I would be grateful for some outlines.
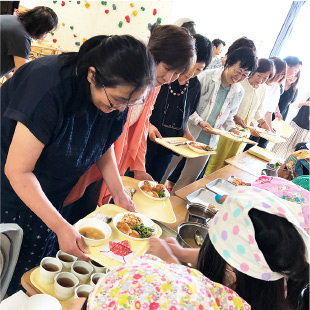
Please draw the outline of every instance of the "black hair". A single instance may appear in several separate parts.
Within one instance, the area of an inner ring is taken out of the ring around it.
[[[152,56],[144,44],[140,41],[129,35],[119,35],[108,36],[100,35],[92,38],[84,42],[78,53],[65,53],[59,56],[64,59],[64,64],[63,69],[68,66],[74,66],[76,76],[75,81],[79,90],[77,104],[74,109],[79,109],[83,107],[84,98],[90,98],[90,87],[87,79],[89,67],[94,67],[96,71],[95,76],[95,85],[97,88],[108,87],[115,87],[119,85],[129,85],[134,87],[134,92],[148,86],[153,86],[155,81],[156,73],[155,64]]]
[[[268,79],[274,77],[275,73],[275,67],[274,62],[270,59],[264,58],[260,58],[258,61],[256,70],[255,71],[252,71],[252,76],[255,72],[260,73],[265,73],[270,72]]]
[[[288,56],[283,59],[287,64],[288,66],[293,67],[299,64],[302,65],[302,62],[298,57],[294,56]]]
[[[55,12],[51,8],[43,6],[39,6],[27,11],[19,13],[18,17],[25,27],[30,36],[36,39],[40,38],[44,34],[56,29],[58,22],[58,18]]]
[[[172,25],[154,25],[151,30],[151,35],[148,44],[148,48],[155,60],[156,64],[163,62],[175,70],[181,70],[182,72],[186,72],[192,67],[193,61],[196,56],[195,40],[191,33],[185,28]]]
[[[211,41],[206,37],[200,34],[194,34],[193,37],[195,38],[196,42],[196,46],[197,58],[196,62],[203,62],[206,64],[205,65],[204,69],[209,65],[212,59],[213,46],[212,45]]]
[[[180,26],[183,27],[189,30],[192,35],[196,34],[197,33],[195,27],[196,25],[194,21],[187,21],[189,22],[185,22]]]
[[[278,57],[272,57],[270,58],[274,63],[276,71],[275,75],[278,74],[279,74],[284,71],[285,71],[285,74],[284,77],[277,83],[281,84],[285,78],[286,76],[286,66],[287,66],[285,61]]]
[[[255,230],[255,238],[259,248],[262,252],[270,268],[275,272],[281,273],[289,278],[288,285],[287,298],[285,298],[284,278],[274,281],[264,281],[249,276],[235,269],[234,270],[237,279],[235,292],[250,304],[253,310],[262,310],[266,309],[281,310],[294,308],[295,309],[301,309],[303,303],[303,299],[301,293],[309,281],[309,265],[306,261],[306,248],[303,240],[294,226],[284,218],[255,209],[251,209],[249,214]],[[199,252],[197,268],[207,277],[216,282],[222,283],[225,275],[226,262],[215,249],[208,235]]]
[[[223,40],[219,39],[214,39],[212,42],[212,43],[216,48],[221,44],[224,46],[226,46],[226,44]]]
[[[307,142],[300,142],[296,144],[294,150],[294,152],[301,150],[309,150],[307,146]]]
[[[227,55],[227,58],[225,64],[225,69],[232,66],[238,62],[240,62],[240,68],[247,70],[252,72],[256,70],[257,66],[257,60],[256,53],[251,49],[247,47],[241,47],[235,50],[234,50]]]
[[[251,49],[255,52],[256,52],[256,48],[254,42],[250,39],[244,36],[234,41],[230,46],[227,51],[226,56],[234,50],[235,50],[241,47],[247,47]]]

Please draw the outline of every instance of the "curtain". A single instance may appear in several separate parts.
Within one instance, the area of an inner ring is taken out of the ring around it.
[[[273,57],[278,56],[281,50],[285,45],[291,33],[301,8],[305,3],[307,1],[293,1],[293,2],[286,18],[275,43],[269,57]]]

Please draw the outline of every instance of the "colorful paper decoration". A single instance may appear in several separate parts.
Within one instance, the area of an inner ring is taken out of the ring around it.
[[[115,242],[109,241],[109,251],[99,251],[103,253],[106,252],[110,252],[110,251],[116,255],[118,255],[122,257],[124,261],[125,263],[125,261],[124,257],[132,253],[129,242],[126,240],[124,240],[120,242]]]
[[[148,23],[148,28],[151,32],[152,24],[151,23]]]
[[[130,7],[134,7],[134,3],[130,3]]]
[[[112,5],[113,10],[116,10],[116,6],[117,5],[113,4]]]
[[[65,1],[62,1],[61,4],[61,6],[65,6]]]
[[[77,1],[77,4],[80,4],[80,1]]]
[[[137,16],[138,12],[135,10],[131,13],[135,16]]]
[[[161,24],[162,20],[160,17],[158,18],[157,19],[157,23],[160,24]]]
[[[143,7],[140,8],[142,9],[140,10],[145,11],[145,8]]]
[[[105,13],[108,14],[109,12],[109,10],[105,10]]]
[[[107,5],[107,1],[101,1],[102,6],[103,5]]]
[[[122,29],[123,23],[121,20],[118,25],[120,29],[121,27]]]
[[[57,41],[57,39],[53,39],[53,43],[56,43]]]
[[[90,7],[90,3],[88,2],[86,2],[85,5],[86,8],[89,8]]]
[[[87,38],[84,37],[83,40],[83,42],[87,41]]]
[[[80,46],[80,42],[75,42],[75,45]]]
[[[77,36],[74,34],[73,35],[76,39]]]
[[[127,14],[127,16],[125,16],[125,18],[128,24],[129,22],[130,24],[130,18]]]
[[[157,11],[156,7],[153,11],[153,12],[154,17],[157,13]]]
[[[62,26],[65,26],[65,23],[62,23]]]
[[[50,32],[52,33],[50,34],[54,36],[54,32]]]
[[[70,29],[73,30],[74,28],[74,26],[70,26]]]

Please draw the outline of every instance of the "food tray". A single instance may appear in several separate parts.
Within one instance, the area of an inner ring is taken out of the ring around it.
[[[32,284],[44,294],[47,294],[52,296],[56,298],[56,297],[54,294],[54,283],[50,284],[45,284],[40,281],[40,267],[34,268],[30,275],[30,280]],[[74,299],[74,294],[69,298],[65,300],[59,300],[62,306],[62,308],[66,308],[70,306],[73,303]],[[42,310],[44,308],[43,306]]]
[[[295,131],[293,127],[287,123],[282,120],[280,120],[276,118],[276,119],[272,121],[272,125],[273,129],[275,129],[278,135],[281,135],[282,137],[289,138],[291,134]]]
[[[270,151],[257,146],[257,145],[248,150],[248,154],[249,153],[268,162],[272,161],[275,158],[276,154]]]
[[[138,213],[140,213],[152,219],[167,223],[176,223],[176,218],[171,204],[170,199],[167,199],[158,201],[144,195],[139,188],[138,185],[140,181],[129,177],[123,176],[122,181],[124,186],[128,186],[131,188],[135,188],[136,192],[133,197],[133,201],[136,207]]]
[[[190,141],[186,138],[182,137],[176,137],[178,138],[172,137],[168,137],[170,138],[161,138],[163,139],[157,138],[155,140],[156,142],[161,145],[184,157],[189,158],[195,158],[197,157],[209,155],[216,154],[216,151],[206,151],[203,153],[199,153],[190,149],[186,144],[187,141]],[[173,143],[169,143],[169,141],[173,141],[174,140],[180,140],[182,145],[180,145]]]
[[[280,136],[274,135],[270,135],[266,133],[260,133],[259,136],[273,143],[281,143],[286,142],[286,140]]]
[[[247,126],[248,129],[254,130],[260,134],[265,134],[269,135],[276,136],[277,134],[263,128],[252,126]]]
[[[235,188],[235,186],[229,182],[223,179],[218,178],[211,182],[207,184],[206,183],[206,188],[217,194],[222,195],[227,195],[231,193]]]
[[[216,202],[215,198],[216,194],[205,188],[201,188],[187,196],[186,197],[187,201],[192,204],[201,204],[209,208],[207,209],[214,213],[214,210],[211,208],[209,206],[210,203],[214,205],[217,209],[221,208],[221,205]]]
[[[112,269],[122,264],[121,262],[112,259],[106,256],[100,252],[110,241],[114,241],[116,239],[120,241],[120,242],[124,240],[128,240],[131,248],[135,252],[133,258],[138,257],[142,255],[147,251],[148,247],[148,240],[133,240],[128,238],[116,230],[112,222],[110,222],[110,226],[112,230],[112,233],[110,237],[106,239],[102,245],[94,247],[87,247],[88,252],[86,255],[93,260],[110,269]],[[109,216],[113,218],[120,213],[126,212],[127,210],[112,204],[108,204],[98,208],[93,212],[86,217],[93,217],[97,213],[103,212]],[[157,230],[157,234],[153,236],[159,238],[162,233],[162,229],[156,224]]]
[[[243,137],[237,137],[230,134],[229,132],[225,131],[221,133],[220,134],[220,135],[230,140],[237,142],[245,143],[255,145],[257,145],[257,142],[255,142],[247,138]]]

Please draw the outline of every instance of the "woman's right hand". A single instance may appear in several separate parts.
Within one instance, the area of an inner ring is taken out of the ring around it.
[[[154,142],[155,142],[156,137],[157,138],[162,138],[162,137],[159,131],[155,126],[150,123],[149,122],[149,127],[148,131],[149,139]]]
[[[175,257],[176,256],[180,261],[181,259],[183,250],[184,250],[175,238],[171,237],[167,237],[169,238],[165,238],[164,240],[169,247]]]
[[[204,132],[208,133],[215,134],[213,131],[213,129],[209,123],[204,121],[200,121],[198,125],[201,127]]]
[[[235,123],[243,128],[246,128],[247,127],[243,119],[240,117],[236,115],[234,117],[234,121]]]
[[[62,227],[56,233],[58,239],[59,247],[61,250],[67,253],[75,256],[81,259],[86,260],[90,260],[85,254],[89,252],[86,249],[81,236],[73,226],[68,223],[67,225],[62,225]]]

